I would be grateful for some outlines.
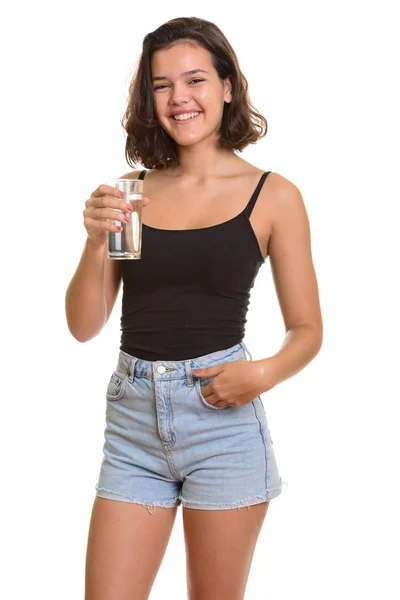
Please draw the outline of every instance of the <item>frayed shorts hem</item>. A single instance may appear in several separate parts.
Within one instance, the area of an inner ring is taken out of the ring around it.
[[[181,495],[168,500],[158,501],[147,501],[140,498],[128,496],[97,486],[95,486],[97,496],[108,499],[143,505],[149,509],[154,508],[169,508],[176,507],[182,504],[183,507],[188,508],[202,510],[224,510],[246,508],[258,504],[272,500],[281,494],[283,485],[287,485],[287,482],[282,482],[280,486],[266,490],[261,494],[249,497],[236,502],[219,504],[215,503],[207,503],[187,500]]]
[[[178,496],[172,499],[163,501],[153,501],[153,502],[134,497],[126,496],[117,492],[114,492],[101,487],[96,486],[96,496],[108,499],[117,500],[132,503],[140,504],[149,508],[154,508],[158,507],[165,508],[175,507],[180,505],[180,497]]]
[[[213,503],[205,503],[194,501],[187,501],[182,495],[180,498],[182,504],[185,508],[189,508],[203,510],[226,510],[233,509],[248,508],[251,506],[269,501],[281,494],[283,485],[287,485],[287,482],[283,482],[280,486],[266,490],[261,494],[249,497],[242,500],[230,503],[217,504]]]

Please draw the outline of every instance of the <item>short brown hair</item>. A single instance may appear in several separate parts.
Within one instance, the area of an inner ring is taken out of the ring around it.
[[[241,151],[247,146],[256,142],[267,134],[267,120],[253,107],[248,94],[248,83],[240,69],[236,54],[221,30],[213,23],[200,18],[186,17],[172,19],[144,37],[140,58],[129,88],[128,106],[120,123],[127,133],[125,156],[129,165],[134,167],[137,162],[149,169],[161,169],[167,166],[179,164],[176,143],[162,127],[157,119],[154,107],[153,90],[151,72],[151,57],[157,50],[166,49],[179,41],[197,43],[211,53],[213,65],[221,80],[230,77],[232,84],[232,101],[224,105],[219,141],[221,147]]]

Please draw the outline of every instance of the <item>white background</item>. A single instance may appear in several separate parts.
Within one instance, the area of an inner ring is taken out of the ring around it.
[[[19,3],[3,12],[1,144],[2,150],[2,334],[1,523],[3,554],[2,596],[10,600],[33,597],[62,600],[83,598],[85,552],[89,521],[102,454],[106,385],[118,359],[120,296],[102,335],[82,345],[67,330],[64,308],[65,291],[79,261],[85,239],[82,214],[85,201],[99,184],[130,171],[124,157],[125,136],[120,124],[143,37],[169,19],[180,16],[199,16],[215,22],[234,46],[254,104],[268,121],[268,135],[241,155],[259,168],[277,172],[294,182],[302,193],[311,222],[313,255],[319,284],[324,321],[324,344],[318,357],[302,372],[263,396],[281,475],[288,484],[271,504],[256,548],[245,600],[306,598],[310,600],[369,598],[396,599],[400,593],[394,566],[399,564],[398,372],[399,364],[398,292],[399,260],[396,211],[399,200],[399,161],[398,24],[394,17],[395,2],[248,2],[241,8],[204,0],[189,10],[187,1],[143,5],[117,0],[113,2]],[[277,352],[285,334],[268,262],[261,269],[252,295],[245,341],[256,360]],[[152,591],[151,599],[186,599],[183,531],[179,512],[167,551]]]

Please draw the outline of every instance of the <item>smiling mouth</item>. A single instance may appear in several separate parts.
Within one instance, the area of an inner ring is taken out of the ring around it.
[[[189,122],[195,120],[201,114],[203,114],[200,112],[197,112],[193,113],[188,113],[180,115],[173,116],[169,117],[175,122],[180,124]]]

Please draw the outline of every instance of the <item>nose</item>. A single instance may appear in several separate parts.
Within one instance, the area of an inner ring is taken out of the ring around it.
[[[178,84],[171,86],[171,91],[170,100],[172,104],[176,104],[187,103],[190,99],[190,95],[188,90],[184,84]]]

